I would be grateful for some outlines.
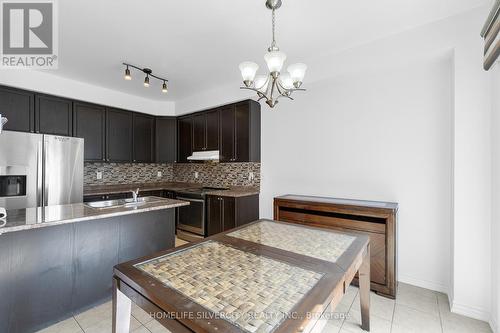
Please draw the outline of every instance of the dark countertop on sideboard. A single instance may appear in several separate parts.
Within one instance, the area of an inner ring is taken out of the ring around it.
[[[392,202],[373,201],[367,200],[363,200],[340,198],[335,198],[316,196],[299,195],[291,194],[281,196],[277,197],[276,196],[275,200],[286,200],[302,202],[313,203],[317,204],[318,203],[330,204],[341,205],[352,205],[365,207],[370,208],[378,208],[383,209],[398,210],[398,203]]]
[[[177,182],[166,182],[164,183],[152,183],[130,184],[108,185],[93,185],[84,187],[84,196],[113,194],[129,192],[138,188],[142,191],[164,190],[173,191],[180,191],[185,189],[202,187],[204,184],[197,183]],[[260,194],[260,191],[258,187],[244,186],[232,186],[225,190],[215,190],[207,192],[207,194],[211,195],[231,197],[242,197]]]

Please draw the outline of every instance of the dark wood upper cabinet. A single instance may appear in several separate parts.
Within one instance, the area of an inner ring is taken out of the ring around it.
[[[134,118],[133,145],[133,162],[151,163],[154,162],[155,155],[154,150],[154,138],[155,120],[154,116],[145,115],[145,114],[134,113],[133,120]]]
[[[5,124],[4,129],[9,130],[28,132],[34,132],[34,93],[31,92],[2,86],[0,89],[0,112],[4,117],[8,118],[8,122]]]
[[[193,128],[193,151],[219,150],[219,109],[208,111],[196,114],[192,116]]]
[[[260,131],[261,133],[260,124],[260,104],[252,100],[249,100],[236,104],[234,109],[235,115],[235,128],[234,132],[235,140],[235,152],[234,161],[239,162],[260,162]]]
[[[234,135],[235,125],[235,120],[234,105],[229,105],[221,108],[220,111],[220,137],[221,141],[220,144],[220,148],[221,162],[233,162],[234,157],[235,153],[234,149],[235,145],[235,139]]]
[[[246,101],[223,107],[220,110],[220,135],[221,141],[220,146],[222,162],[260,162],[260,104],[251,100]]]
[[[218,109],[215,110],[209,111],[205,113],[206,119],[206,139],[205,150],[220,150],[219,143],[220,113]]]
[[[193,151],[200,151],[205,150],[206,146],[206,116],[203,112],[202,114],[197,114],[192,117],[193,136]]]
[[[109,162],[132,162],[133,152],[133,113],[127,111],[110,108],[107,108],[106,115],[106,126],[107,140],[106,138],[107,145],[106,149],[107,153],[107,158],[105,159]]]
[[[188,162],[187,157],[191,156],[192,152],[192,117],[182,117],[178,119],[178,162],[184,163]]]
[[[155,142],[156,154],[156,162],[161,163],[173,163],[177,161],[177,122],[175,117],[156,117],[156,128],[155,132],[156,138]]]
[[[73,107],[73,135],[84,139],[84,157],[85,161],[106,161],[106,143],[106,125],[106,111],[105,107],[81,102],[74,102]]]
[[[45,95],[36,94],[35,123],[35,132],[40,133],[67,136],[72,136],[73,132],[73,126],[72,122],[73,112],[73,101],[68,99]]]

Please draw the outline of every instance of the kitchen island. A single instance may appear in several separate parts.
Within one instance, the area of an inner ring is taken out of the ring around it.
[[[136,204],[130,204],[104,209],[91,208],[83,203],[13,210],[9,210],[5,221],[0,221],[0,306],[0,332],[33,332],[72,315],[103,302],[111,297],[113,265],[174,247],[175,237],[174,208],[189,204],[187,202],[155,197],[153,201]]]

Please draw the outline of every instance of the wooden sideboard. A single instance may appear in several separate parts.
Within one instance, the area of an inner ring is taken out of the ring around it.
[[[392,298],[396,298],[396,227],[398,203],[343,199],[295,195],[287,195],[274,198],[274,219],[281,221],[341,230],[358,232],[369,236],[371,247],[371,289],[379,294]]]

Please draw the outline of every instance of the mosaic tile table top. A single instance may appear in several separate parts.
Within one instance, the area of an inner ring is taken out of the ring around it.
[[[207,309],[217,314],[246,332],[272,332],[285,318],[285,314],[289,313],[294,307],[318,282],[324,274],[305,269],[266,257],[242,251],[215,241],[209,241],[195,246],[141,263],[134,266],[147,273],[167,286],[176,290]]]
[[[269,221],[261,221],[250,226],[227,234],[229,236],[280,249],[332,262],[336,262],[341,255],[346,251],[355,239],[353,236],[316,229],[310,229],[298,226],[277,223]]]

